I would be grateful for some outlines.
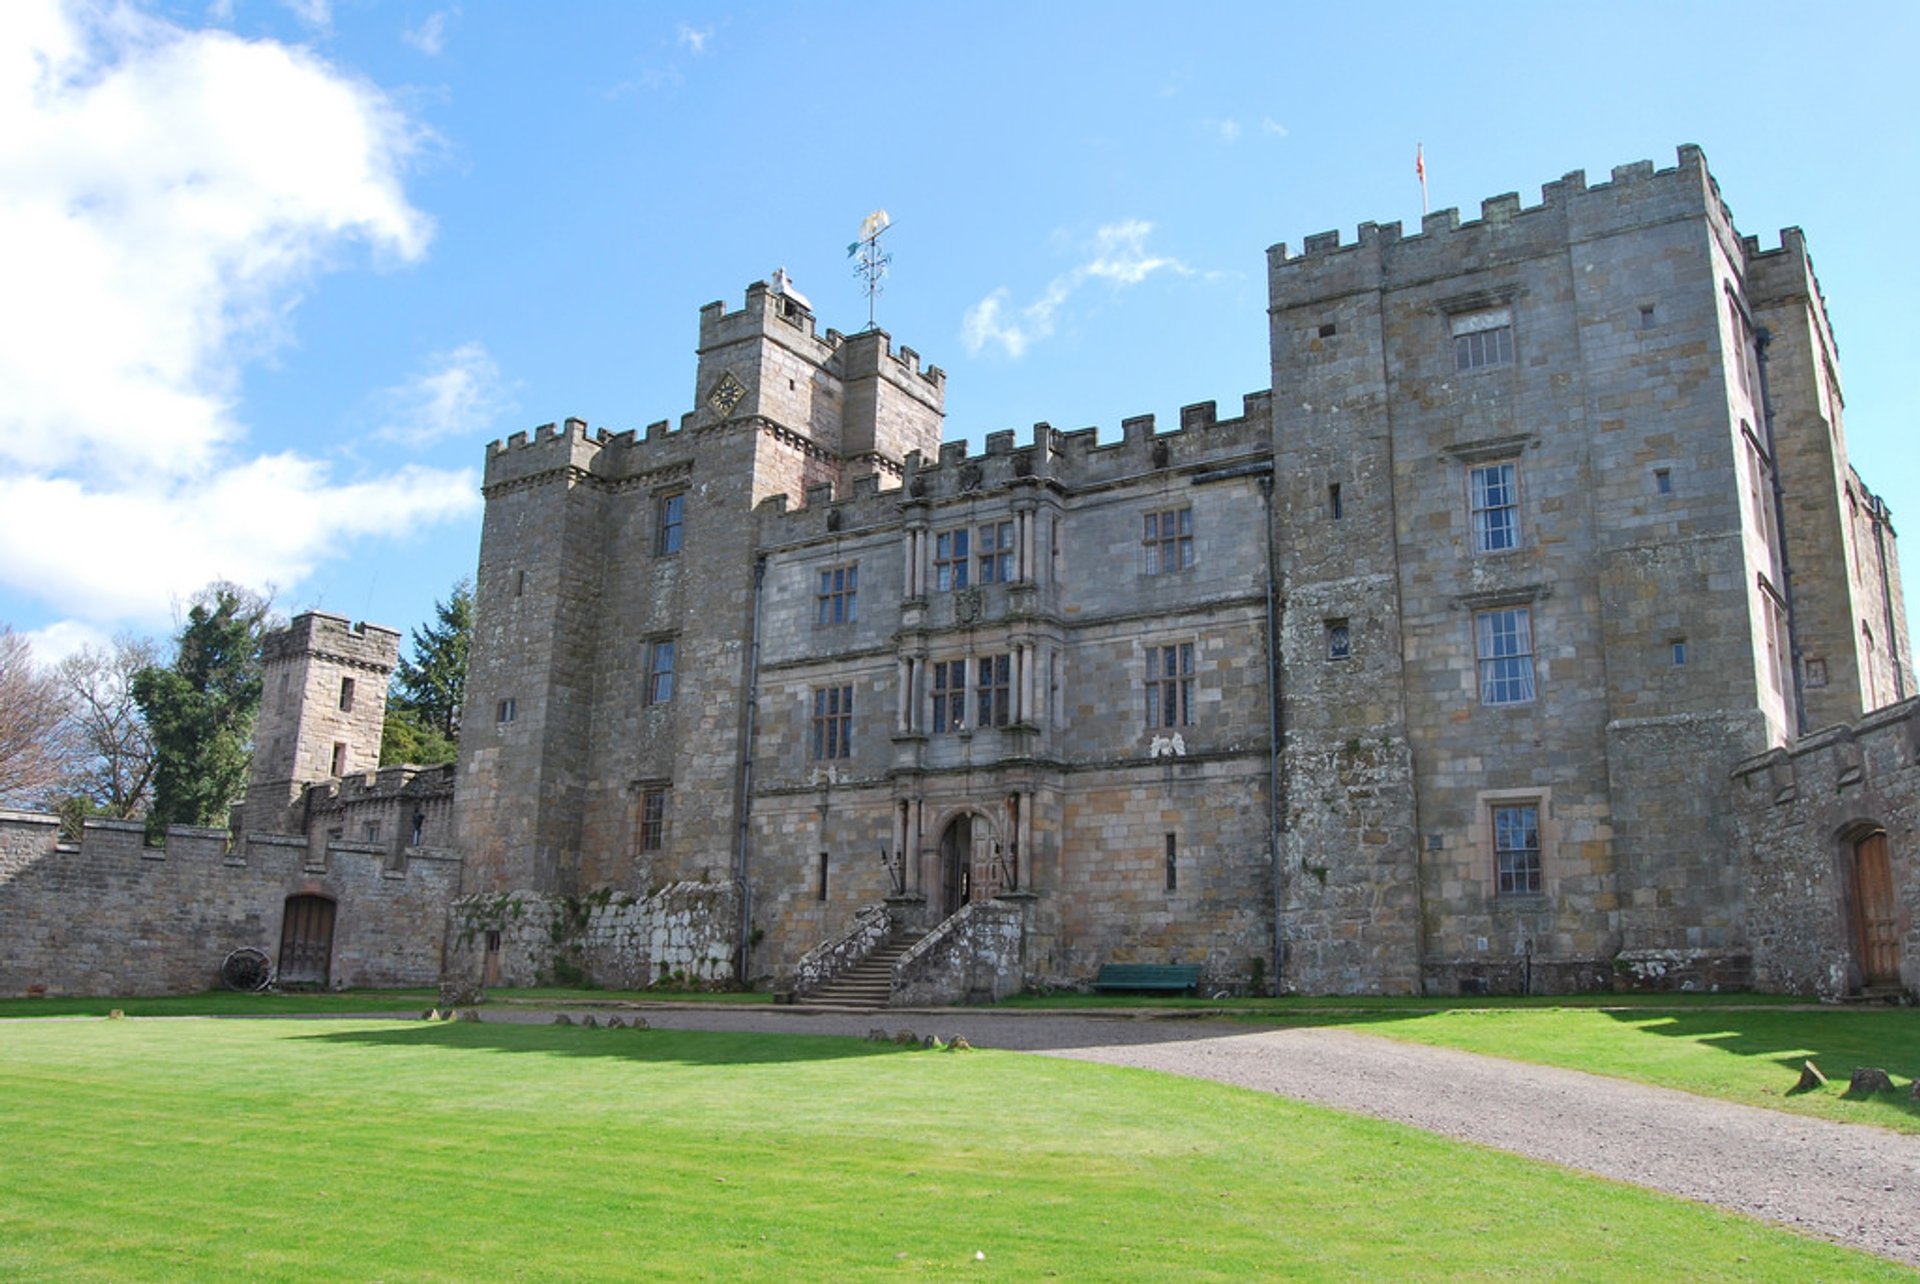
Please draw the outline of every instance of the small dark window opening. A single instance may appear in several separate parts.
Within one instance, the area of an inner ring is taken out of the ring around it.
[[[1656,492],[1662,494],[1669,494],[1672,490],[1672,482],[1670,470],[1663,468],[1653,470]]]
[[[818,857],[818,900],[824,902],[828,899],[829,852],[821,851]]]
[[[355,688],[355,680],[351,678],[341,678],[338,708],[344,712],[351,712],[354,706]]]
[[[1320,325],[1318,331],[1318,337],[1323,338],[1327,338],[1334,337],[1337,332],[1337,328],[1336,323],[1328,322]]]
[[[1351,657],[1351,639],[1349,623],[1344,619],[1333,619],[1325,622],[1326,647],[1327,660],[1345,660]]]
[[[516,698],[509,697],[498,702],[497,710],[497,723],[509,723],[515,721],[517,714]]]
[[[1828,667],[1824,657],[1812,657],[1805,660],[1805,685],[1810,688],[1825,687],[1828,683]]]
[[[423,812],[416,812],[413,816],[409,845],[418,847],[421,843],[423,837],[425,817]]]
[[[1168,891],[1177,891],[1177,861],[1176,857],[1177,839],[1176,833],[1165,833],[1165,886]]]
[[[347,745],[343,742],[334,742],[332,750],[332,767],[331,774],[335,777],[341,777],[345,775],[347,762]]]
[[[1343,519],[1343,508],[1341,487],[1340,483],[1331,483],[1328,487],[1328,502],[1330,519],[1337,521]]]
[[[1671,658],[1673,666],[1685,666],[1688,662],[1688,645],[1686,639],[1672,639],[1671,646]]]
[[[1639,308],[1640,322],[1640,329],[1645,330],[1655,328],[1655,308],[1651,305],[1644,305]]]
[[[485,931],[485,951],[490,954],[498,954],[501,947],[501,932],[496,929]]]
[[[516,579],[515,594],[516,597],[523,596],[526,584],[526,572],[522,570],[517,573]]]

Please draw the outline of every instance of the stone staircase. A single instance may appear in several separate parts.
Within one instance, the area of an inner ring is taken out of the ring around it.
[[[797,997],[797,1004],[812,1007],[864,1010],[886,1009],[890,1000],[892,971],[896,961],[923,938],[924,933],[896,934],[881,942],[862,962],[816,991]]]

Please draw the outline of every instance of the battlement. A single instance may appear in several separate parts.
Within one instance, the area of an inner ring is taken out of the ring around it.
[[[1390,272],[1397,285],[1450,276],[1562,248],[1571,241],[1708,212],[1730,229],[1733,222],[1698,146],[1681,145],[1673,168],[1658,169],[1648,160],[1614,167],[1608,182],[1590,185],[1580,169],[1542,186],[1539,205],[1523,206],[1517,193],[1504,193],[1482,201],[1479,219],[1463,221],[1457,206],[1425,214],[1417,234],[1405,235],[1401,222],[1359,224],[1356,240],[1344,242],[1338,230],[1307,235],[1296,255],[1284,241],[1268,249],[1269,274],[1275,307],[1300,302],[1335,288],[1369,288]]]
[[[722,300],[712,301],[700,308],[698,350],[703,355],[711,350],[739,343],[771,338],[800,352],[805,357],[824,366],[843,341],[843,336],[830,329],[824,337],[816,335],[814,314],[805,302],[790,292],[776,291],[765,280],[756,280],[747,286],[743,308],[728,313]]]
[[[311,784],[307,789],[310,805],[316,807],[335,802],[342,803],[383,801],[391,799],[450,796],[454,788],[455,768],[452,763],[430,767],[392,765]]]
[[[849,493],[836,495],[830,483],[808,487],[801,507],[790,510],[786,495],[771,495],[756,507],[764,543],[785,544],[896,521],[901,503],[932,502],[1041,484],[1069,490],[1102,486],[1160,470],[1206,468],[1271,450],[1272,393],[1265,390],[1244,395],[1241,415],[1221,420],[1213,400],[1181,407],[1176,428],[1158,432],[1155,414],[1123,419],[1119,440],[1103,442],[1096,427],[1061,432],[1045,422],[1033,424],[1027,445],[1018,445],[1014,429],[987,434],[982,453],[970,456],[965,440],[944,442],[933,460],[917,452],[908,455],[902,485],[882,489],[872,476],[856,479]]]
[[[295,616],[285,627],[269,633],[263,640],[263,660],[268,663],[314,653],[322,653],[347,662],[387,672],[393,668],[398,652],[400,634],[398,630],[365,622],[350,622],[346,617],[318,611],[308,611]]]

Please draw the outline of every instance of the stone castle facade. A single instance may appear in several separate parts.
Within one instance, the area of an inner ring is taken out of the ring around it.
[[[742,979],[814,989],[890,939],[913,942],[891,971],[895,1001],[943,1001],[1088,981],[1105,962],[1198,963],[1210,989],[1353,993],[1567,991],[1625,984],[1918,991],[1920,724],[1891,517],[1847,463],[1836,344],[1800,233],[1767,250],[1738,233],[1700,152],[1684,147],[1670,170],[1643,163],[1546,185],[1539,206],[1497,196],[1470,222],[1451,211],[1269,250],[1271,385],[1224,418],[1211,402],[1125,422],[1114,442],[1090,430],[990,434],[980,456],[942,438],[944,375],[880,331],[819,333],[810,305],[781,280],[701,311],[693,409],[677,423],[613,434],[574,419],[490,446],[462,753],[453,777],[361,776],[386,639],[295,633],[273,649],[246,828],[304,835],[325,863],[358,840],[401,877],[457,859],[460,893],[420,945],[462,981]],[[344,898],[337,921],[385,912]]]

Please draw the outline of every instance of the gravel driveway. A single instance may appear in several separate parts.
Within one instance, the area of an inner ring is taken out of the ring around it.
[[[647,1006],[645,1017],[657,1028],[861,1036],[876,1027],[949,1037],[958,1033],[980,1046],[1145,1068],[1225,1083],[1378,1117],[1716,1205],[1920,1267],[1920,1136],[1802,1118],[1597,1076],[1328,1029],[1251,1030],[1243,1024],[1208,1020],[971,1011],[836,1013],[801,1010],[692,1008]],[[551,1013],[488,1010],[485,1020],[551,1021]]]

